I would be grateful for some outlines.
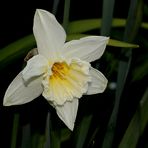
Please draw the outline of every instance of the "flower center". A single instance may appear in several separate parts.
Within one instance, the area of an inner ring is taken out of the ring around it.
[[[62,105],[67,101],[71,101],[75,98],[81,98],[83,94],[85,94],[88,88],[88,82],[92,81],[89,73],[90,64],[86,62],[76,59],[72,59],[70,63],[68,65],[65,61],[61,62],[55,62],[52,66],[51,70],[52,74],[50,75],[46,75],[46,76],[42,83],[43,83],[44,88],[43,95],[45,98],[53,103],[53,105]]]
[[[51,69],[52,73],[52,76],[51,74],[50,79],[56,78],[65,79],[65,77],[67,74],[69,70],[69,66],[64,62],[60,63],[61,62],[58,62],[54,63]]]

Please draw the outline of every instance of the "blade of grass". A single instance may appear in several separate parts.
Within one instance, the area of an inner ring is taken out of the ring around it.
[[[96,29],[100,29],[101,25],[102,19],[97,18],[95,19],[96,18],[92,19],[78,20],[70,22],[69,22],[67,30],[68,35],[69,34],[73,34],[82,33]],[[126,19],[117,18],[113,18],[112,23],[112,27],[125,27],[126,23]],[[142,24],[141,22],[141,27],[144,29],[148,29],[148,23],[144,22]]]
[[[51,139],[51,148],[61,148],[61,141],[59,133],[59,131],[56,131],[51,129],[51,133],[50,131],[51,137],[50,135]]]
[[[21,148],[31,148],[31,130],[30,132],[31,128],[30,130],[30,124],[29,123],[23,126],[22,137],[22,143]]]
[[[4,48],[0,50],[0,69],[1,69],[6,66],[13,61],[14,61],[23,56],[25,57],[25,56],[29,50],[33,48],[35,45],[35,40],[33,36],[34,35],[29,35],[25,37],[18,40],[17,41],[10,44]]]
[[[111,27],[113,15],[114,6],[115,0],[103,0],[103,7],[102,16],[101,31],[101,35],[109,36],[110,34]]]
[[[108,45],[111,46],[118,47],[131,48],[139,48],[139,45],[135,44],[128,43],[123,41],[113,40],[115,39],[109,39]]]
[[[70,7],[70,0],[65,0],[64,9],[63,23],[63,26],[66,32],[67,32],[67,28],[69,23],[69,19]]]
[[[138,108],[131,121],[125,133],[123,138],[120,143],[119,148],[135,148],[137,144],[139,138],[142,134],[143,133],[146,126],[148,122],[148,89],[147,89],[144,94],[139,104]]]
[[[61,131],[61,136],[62,134],[61,138],[61,142],[64,142],[68,140],[68,138],[69,140],[72,132],[67,128],[62,128]]]
[[[81,120],[80,124],[76,130],[74,137],[74,147],[77,148],[83,148],[84,146],[84,144],[86,140],[89,129],[92,119],[92,115],[87,116],[83,117],[82,122]]]
[[[122,49],[123,51],[124,56],[126,57],[127,61],[122,61],[122,59],[119,63],[119,67],[117,81],[117,87],[115,99],[115,102],[112,114],[111,115],[107,128],[107,132],[106,132],[102,147],[103,148],[108,148],[112,147],[112,145],[114,137],[116,125],[118,112],[119,106],[120,101],[124,87],[127,77],[131,62],[132,56],[132,50],[124,51],[126,50]],[[141,22],[143,6],[142,0],[131,0],[128,16],[127,20],[126,29],[125,27],[124,41],[129,41],[129,42],[133,41],[137,33],[140,26],[140,22]]]
[[[48,111],[46,122],[45,135],[45,141],[46,139],[45,143],[44,148],[49,148],[50,146],[50,114]]]
[[[53,3],[52,13],[55,15],[56,15],[58,8],[58,7],[60,0],[54,0]]]
[[[15,113],[17,114],[14,114],[13,126],[12,130],[11,143],[11,148],[16,148],[17,138],[18,133],[19,121],[19,114]]]

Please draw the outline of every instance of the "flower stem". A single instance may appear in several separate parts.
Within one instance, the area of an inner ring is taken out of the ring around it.
[[[69,19],[70,5],[70,0],[65,0],[64,9],[63,23],[63,26],[66,31],[67,31],[68,23],[69,23]]]
[[[16,148],[17,137],[18,131],[19,118],[19,114],[15,114],[14,116],[13,125],[12,131],[11,144],[11,148]]]

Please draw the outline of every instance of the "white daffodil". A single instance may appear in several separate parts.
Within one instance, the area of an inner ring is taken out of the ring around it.
[[[78,99],[82,97],[82,95],[88,95],[92,94],[101,93],[105,90],[107,84],[107,80],[103,74],[97,70],[91,67],[90,62],[100,58],[104,52],[108,39],[107,37],[97,36],[91,36],[82,38],[79,40],[74,40],[65,43],[66,38],[66,34],[64,30],[53,15],[47,11],[38,9],[35,14],[34,19],[34,23],[33,30],[37,45],[38,54],[34,56],[28,61],[26,66],[23,71],[20,72],[12,82],[5,93],[4,100],[3,104],[6,106],[23,104],[29,102],[33,100],[37,97],[42,94],[45,99],[55,108],[58,115],[61,120],[67,125],[69,129],[73,130],[74,124],[76,117],[78,106]]]

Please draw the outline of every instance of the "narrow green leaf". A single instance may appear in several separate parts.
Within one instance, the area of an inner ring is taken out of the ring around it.
[[[141,26],[142,19],[143,13],[143,0],[131,0],[131,2],[128,16],[127,21],[126,29],[124,35],[124,41],[127,41],[132,42],[137,34],[140,26]]]
[[[6,66],[13,61],[18,59],[19,58],[23,56],[25,57],[25,56],[29,50],[33,48],[35,45],[35,40],[33,36],[34,35],[30,35],[28,36],[27,36],[21,39],[17,40],[17,41],[10,44],[4,48],[0,50],[0,69],[1,69]]]
[[[19,114],[15,113],[17,114],[14,114],[14,117],[12,130],[11,143],[11,148],[16,148],[17,138],[18,134],[19,120]]]
[[[102,19],[96,18],[97,19],[92,19],[78,20],[70,22],[69,23],[67,30],[67,33],[70,34],[75,34],[82,33],[93,30],[98,29],[100,29],[101,25],[101,23]],[[126,19],[117,18],[113,18],[112,23],[112,27],[125,27],[126,23]],[[142,24],[141,22],[141,27],[144,29],[148,29],[148,23],[144,22]]]
[[[89,35],[83,34],[71,34],[67,35],[67,40],[66,38],[67,41],[80,39],[80,38],[88,36]]]
[[[94,142],[95,138],[99,131],[100,130],[100,126],[98,126],[94,131],[92,135],[87,144],[87,147],[91,147],[91,146]]]
[[[51,137],[50,135],[51,139],[51,148],[60,148],[61,146],[61,141],[59,133],[59,131],[51,130],[51,133],[50,131]]]
[[[33,133],[31,140],[32,140],[31,143],[32,144],[31,148],[37,148],[38,144],[39,139],[38,141],[39,138],[39,135],[40,134],[36,133],[34,135]]]
[[[67,28],[69,23],[69,19],[70,7],[70,0],[65,0],[64,9],[63,23],[63,26],[66,32],[67,32]]]
[[[86,140],[87,135],[88,133],[92,118],[92,115],[87,116],[83,117],[82,122],[81,120],[80,124],[76,130],[75,136],[74,139],[75,137],[74,142],[74,147],[77,148],[83,148],[84,144]]]
[[[38,144],[36,148],[43,148],[44,146],[45,140],[45,136],[40,134],[38,141]]]
[[[62,128],[61,131],[61,142],[65,142],[65,141],[69,140],[72,132],[67,128]]]
[[[148,6],[145,2],[144,9],[144,15],[148,16]]]
[[[67,29],[67,33],[69,34],[73,34],[86,32],[91,30],[100,28],[101,26],[101,19],[88,19],[84,20],[79,20],[70,22]]]
[[[148,29],[148,23],[143,22],[141,25],[142,28],[147,29]]]
[[[22,135],[22,141],[21,148],[31,148],[31,133],[30,124],[29,123],[23,126]]]
[[[102,16],[101,31],[101,35],[109,36],[110,34],[111,27],[112,23],[113,13],[115,0],[103,0],[103,7]]]
[[[115,39],[110,39],[108,45],[111,46],[118,47],[131,48],[139,48],[139,45],[135,44],[128,43],[123,41],[113,40]]]
[[[145,128],[148,123],[148,89],[147,89],[144,94],[144,95],[139,104],[139,106],[130,123],[127,129],[121,142],[120,143],[119,148],[135,148],[137,144],[139,138],[142,134],[143,133]]]
[[[46,124],[45,133],[45,143],[44,148],[49,148],[50,146],[50,113],[48,112],[46,120]]]
[[[32,136],[32,143],[30,144],[32,144],[31,148],[43,148],[44,147],[45,139],[45,135],[43,135],[39,133],[34,133]]]
[[[50,121],[50,148],[60,148],[61,146],[61,128],[58,126],[56,118],[54,121],[54,118],[51,118]]]
[[[58,8],[58,7],[60,0],[54,0],[53,3],[52,13],[55,15],[56,15]]]
[[[148,69],[147,71],[148,67],[148,60],[147,59],[139,66],[137,66],[133,72],[133,76],[132,81],[141,80],[143,77],[148,75]]]

